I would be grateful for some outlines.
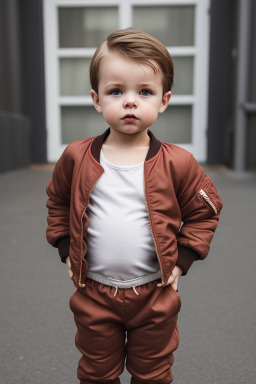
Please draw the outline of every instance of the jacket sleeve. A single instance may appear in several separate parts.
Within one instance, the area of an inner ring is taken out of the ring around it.
[[[46,236],[48,242],[54,247],[58,247],[59,253],[62,261],[64,262],[69,253],[70,235],[69,219],[70,211],[71,178],[66,166],[65,167],[67,149],[66,149],[56,164],[53,173],[52,177],[46,188],[46,192],[48,196],[46,206],[48,209]]]
[[[204,171],[191,154],[190,164],[180,191],[177,196],[180,207],[182,220],[183,223],[177,236],[178,250],[178,258],[177,263],[183,270],[183,275],[185,275],[193,262],[193,261],[206,258],[210,248],[210,244],[218,224],[222,203],[216,188],[210,177],[206,175]]]

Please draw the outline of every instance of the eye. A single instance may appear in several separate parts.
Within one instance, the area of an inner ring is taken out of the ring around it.
[[[115,89],[111,90],[110,94],[116,96],[118,96],[122,94],[122,91],[119,89]]]
[[[140,94],[143,96],[148,96],[152,94],[152,92],[150,90],[144,89],[140,91]]]

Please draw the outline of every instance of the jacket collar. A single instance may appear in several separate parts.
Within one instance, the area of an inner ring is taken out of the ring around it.
[[[97,161],[99,164],[100,162],[100,151],[102,147],[103,142],[105,141],[107,137],[110,133],[110,128],[108,128],[104,133],[96,137],[93,141],[91,147],[91,152],[93,156]],[[159,150],[161,146],[161,142],[156,138],[150,130],[148,130],[148,134],[150,137],[150,145],[145,161],[146,161],[150,159],[156,155]]]

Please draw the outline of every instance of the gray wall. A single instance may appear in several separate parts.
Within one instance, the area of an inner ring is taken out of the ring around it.
[[[237,84],[238,34],[241,27],[239,24],[239,2],[244,0],[211,0],[211,7],[210,51],[209,89],[208,128],[208,158],[207,160],[209,164],[224,164],[233,168],[236,154],[234,150],[235,145],[236,101]],[[252,5],[253,11],[251,15],[252,28],[250,34],[251,38],[250,45],[250,58],[249,56],[250,67],[248,75],[249,83],[249,89],[248,102],[256,102],[256,22],[256,1],[252,0]],[[255,149],[256,141],[256,117],[255,113],[247,113],[246,126],[246,170],[256,169],[256,153]]]
[[[250,61],[249,90],[248,101],[256,104],[256,43],[256,1],[254,0],[252,4],[252,10],[253,8],[252,17],[252,36],[250,44],[250,50],[251,54]],[[256,144],[256,116],[255,112],[248,114],[248,125],[247,130],[248,128],[247,152],[247,169],[256,169],[256,148],[255,150]]]
[[[211,16],[210,39],[210,48],[209,91],[208,124],[208,158],[207,160],[209,164],[223,164],[231,166],[232,162],[234,139],[234,126],[235,84],[236,62],[236,47],[237,43],[236,32],[237,25],[236,25],[238,2],[237,0],[211,0]]]
[[[46,133],[45,118],[43,48],[42,0],[0,0],[0,50],[1,54],[0,69],[0,172],[26,166],[31,162],[41,163],[46,161]]]
[[[0,50],[1,54],[0,67],[0,162],[0,172],[15,168],[29,164],[30,159],[29,154],[29,122],[24,113],[22,94],[23,94],[22,77],[22,67],[21,40],[19,31],[20,27],[19,12],[18,2],[13,0],[7,1],[0,1]]]

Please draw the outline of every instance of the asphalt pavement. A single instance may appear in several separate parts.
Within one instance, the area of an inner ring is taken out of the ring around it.
[[[0,360],[0,384],[73,384],[78,383],[76,376],[77,363],[81,355],[74,344],[76,330],[72,313],[69,308],[69,299],[72,293],[72,283],[68,276],[66,266],[60,262],[58,252],[47,243],[45,236],[47,211],[45,206],[46,198],[45,187],[53,172],[50,165],[26,168],[6,173],[0,175],[0,253],[1,261],[0,284],[1,300],[0,317],[1,337]],[[256,174],[250,173],[239,174],[222,168],[208,168],[207,172],[213,179],[222,198],[224,206],[220,222],[213,241],[210,253],[205,260],[194,263],[186,277],[181,277],[179,281],[179,289],[182,305],[179,317],[180,345],[174,356],[173,375],[175,384],[254,384],[256,375],[256,326],[256,286],[255,282],[256,262]],[[129,384],[130,376],[126,370],[121,377],[122,384]]]

